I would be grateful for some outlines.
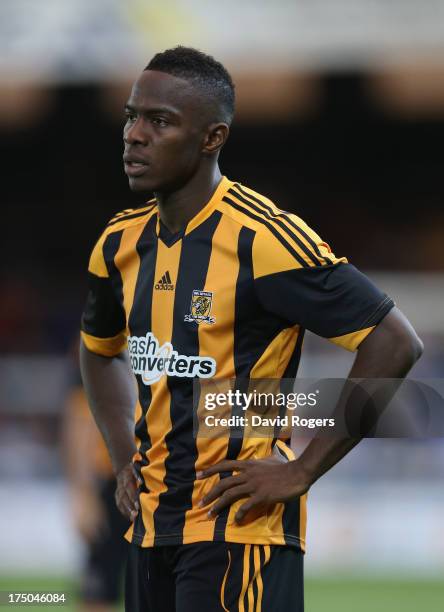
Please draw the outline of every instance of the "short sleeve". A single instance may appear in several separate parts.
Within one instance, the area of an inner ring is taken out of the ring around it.
[[[282,317],[291,325],[297,324],[353,352],[395,304],[393,300],[375,286],[372,281],[343,258],[337,258],[319,237],[305,226],[304,230],[310,241],[305,241],[305,250],[299,249],[296,256],[288,246],[296,246],[263,233],[256,235],[253,245],[253,265],[256,293],[263,308],[273,314]]]
[[[126,319],[124,310],[115,293],[113,288],[103,253],[104,236],[102,236],[95,246],[91,255],[88,270],[88,293],[81,321],[81,337],[86,346],[90,351],[106,357],[114,356],[121,352],[126,346]]]

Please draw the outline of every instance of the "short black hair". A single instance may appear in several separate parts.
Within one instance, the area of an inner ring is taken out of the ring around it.
[[[234,116],[235,95],[233,81],[225,67],[211,56],[193,48],[178,46],[156,54],[151,60],[145,69],[163,72],[189,81],[196,85],[207,97],[214,107],[216,113],[215,120],[226,122],[229,126]]]

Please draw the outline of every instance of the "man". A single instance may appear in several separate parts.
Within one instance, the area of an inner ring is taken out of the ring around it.
[[[135,522],[126,537],[132,542],[126,582],[127,611],[303,611],[303,553],[305,545],[305,494],[311,485],[355,445],[358,439],[314,439],[297,461],[285,443],[266,438],[193,438],[193,378],[290,378],[295,376],[305,327],[357,353],[351,377],[403,377],[422,352],[422,343],[393,302],[344,259],[337,259],[326,244],[297,216],[279,210],[270,200],[220,175],[218,156],[227,139],[234,110],[234,87],[226,69],[212,58],[193,49],[179,47],[156,55],[135,83],[125,109],[124,166],[132,190],[156,195],[144,208],[123,211],[111,220],[92,253],[89,269],[90,290],[82,321],[82,372],[95,417],[108,445],[117,479],[116,499],[120,509]],[[138,400],[134,396],[129,361],[138,382]],[[135,441],[133,418],[135,404]]]

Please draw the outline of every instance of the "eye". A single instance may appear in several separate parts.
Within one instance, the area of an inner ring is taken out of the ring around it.
[[[133,112],[128,110],[125,110],[124,115],[125,121],[128,122],[134,122],[136,119],[136,113]]]
[[[151,122],[155,125],[159,127],[165,127],[169,124],[168,123],[164,118],[160,117],[152,117],[151,120]]]

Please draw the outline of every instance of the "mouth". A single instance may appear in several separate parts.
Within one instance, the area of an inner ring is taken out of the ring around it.
[[[124,159],[124,169],[127,176],[132,177],[138,177],[143,175],[147,170],[149,166],[147,163],[140,161],[135,161],[128,159]]]

